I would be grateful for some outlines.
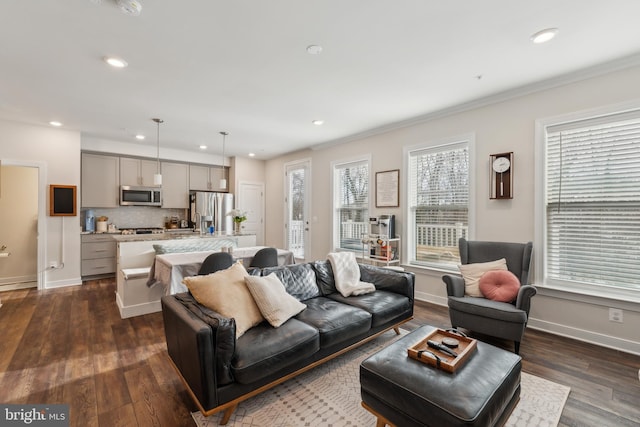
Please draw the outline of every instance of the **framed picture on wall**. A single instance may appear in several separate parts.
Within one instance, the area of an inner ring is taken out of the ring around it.
[[[393,170],[378,172],[376,174],[376,207],[399,207],[399,169]]]
[[[49,216],[77,216],[76,195],[77,191],[75,185],[50,185],[50,192],[49,201],[50,205]]]

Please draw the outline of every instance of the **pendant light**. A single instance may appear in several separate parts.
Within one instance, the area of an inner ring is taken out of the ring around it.
[[[225,147],[226,137],[229,133],[222,131],[218,132],[223,136],[222,147],[222,173],[223,171],[222,177],[219,182],[219,187],[222,189],[227,189],[226,169],[225,168]]]
[[[157,123],[157,171],[155,175],[154,173],[154,185],[159,186],[163,185],[162,184],[162,176],[160,172],[159,148],[159,134],[160,124],[163,123],[163,120],[158,118],[153,118],[152,120]]]

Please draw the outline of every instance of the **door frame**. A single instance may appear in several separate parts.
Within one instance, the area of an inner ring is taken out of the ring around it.
[[[284,217],[285,221],[283,233],[284,233],[284,241],[287,248],[289,243],[288,239],[289,231],[289,207],[290,203],[288,170],[295,168],[297,166],[306,167],[307,173],[305,173],[305,198],[304,202],[306,229],[307,230],[304,235],[304,253],[305,259],[309,257],[311,249],[311,232],[310,221],[312,200],[310,196],[312,187],[312,159],[307,157],[293,161],[287,162],[283,164],[284,186],[284,194],[287,202],[284,205]]]
[[[47,193],[46,189],[47,175],[47,166],[45,162],[11,159],[1,159],[0,166],[9,166],[32,167],[38,169],[38,220],[36,237],[37,241],[37,269],[36,273],[37,283],[37,289],[41,290],[45,288],[45,265],[47,241],[46,206],[46,199]]]

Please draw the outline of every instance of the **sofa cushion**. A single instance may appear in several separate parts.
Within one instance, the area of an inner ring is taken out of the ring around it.
[[[520,281],[511,271],[493,270],[487,272],[480,277],[479,286],[480,291],[484,297],[494,301],[509,302],[514,301],[517,297],[520,286]]]
[[[303,301],[320,295],[320,291],[316,283],[316,276],[311,264],[300,264],[284,266],[264,268],[261,273],[264,276],[275,273],[285,287],[286,291],[300,301]]]
[[[326,348],[341,342],[365,333],[371,328],[371,321],[372,317],[370,313],[361,309],[341,303],[326,297],[317,297],[305,301],[307,308],[295,317],[297,319],[315,327],[320,332],[320,348]]]
[[[264,277],[250,276],[245,276],[245,282],[259,309],[264,318],[274,327],[278,327],[290,318],[305,309],[306,305],[302,303],[287,293],[282,283],[274,273]]]
[[[316,281],[319,288],[324,296],[337,292],[335,281],[331,264],[328,260],[322,260],[313,262],[313,267],[316,273]]]
[[[448,297],[448,305],[450,310],[454,310],[459,312],[477,316],[484,317],[522,324],[526,323],[527,319],[527,315],[525,311],[516,308],[513,304],[509,303],[494,301],[488,299],[482,298],[454,297]]]
[[[235,319],[236,327],[236,337],[239,337],[252,327],[258,324],[264,320],[254,300],[245,283],[245,277],[249,277],[241,263],[237,262],[230,268],[207,275],[185,277],[183,282],[197,301],[201,304],[227,317]]]
[[[273,328],[265,322],[251,329],[236,341],[236,351],[232,364],[232,372],[237,382],[241,384],[249,384],[278,372],[309,357],[319,350],[319,334],[317,329],[292,317],[279,328]]]
[[[412,302],[408,297],[395,293],[382,290],[378,290],[373,293],[363,295],[344,297],[338,293],[331,294],[327,297],[336,301],[356,307],[366,311],[372,314],[372,329],[385,324],[400,317],[406,317],[406,314],[412,312]]]
[[[507,270],[506,258],[504,258],[497,260],[488,262],[478,263],[459,265],[460,272],[464,279],[465,285],[465,295],[476,297],[483,297],[483,296],[479,289],[479,281],[482,275],[488,271],[495,270]]]
[[[161,244],[152,244],[156,254],[182,253],[187,252],[214,251],[219,250],[223,247],[231,246],[232,247],[237,247],[236,239],[209,239],[205,240],[197,239],[182,239],[184,240],[173,241]]]

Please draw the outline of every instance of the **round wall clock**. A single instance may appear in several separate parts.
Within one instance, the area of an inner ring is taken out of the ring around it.
[[[492,164],[493,166],[493,170],[498,173],[503,173],[509,169],[511,164],[510,160],[506,157],[499,157],[494,160]]]

